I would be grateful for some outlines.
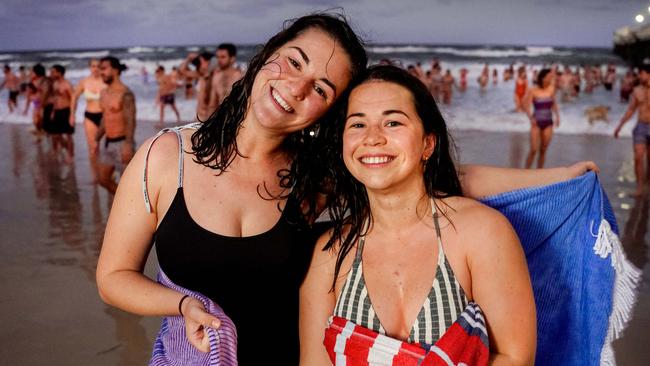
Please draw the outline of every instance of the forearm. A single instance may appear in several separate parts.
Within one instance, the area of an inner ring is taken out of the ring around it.
[[[626,112],[622,118],[621,119],[617,127],[620,128],[626,123],[628,122],[628,121],[632,116],[634,112],[635,111],[626,111]]]
[[[179,301],[184,295],[154,281],[137,271],[124,270],[96,276],[100,296],[104,302],[123,310],[132,313],[145,316],[170,316],[179,315],[178,308]]]
[[[534,357],[528,360],[517,359],[510,356],[499,354],[490,354],[489,365],[492,366],[523,366],[534,365]]]
[[[460,170],[461,183],[464,195],[471,198],[478,199],[514,190],[536,186],[541,186],[560,182],[574,177],[576,174],[574,166],[540,169],[521,169],[497,167],[481,165],[461,165]]]
[[[105,129],[103,119],[102,120],[99,127],[98,128],[95,137],[95,141],[98,142],[101,140],[105,133]]]

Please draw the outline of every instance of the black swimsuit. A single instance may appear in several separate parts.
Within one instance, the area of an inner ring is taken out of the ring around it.
[[[299,287],[307,271],[316,237],[301,218],[299,208],[294,199],[289,198],[278,222],[266,232],[248,237],[231,237],[214,233],[202,227],[194,221],[187,209],[182,182],[183,161],[180,157],[178,189],[169,208],[154,235],[156,251],[161,269],[175,284],[203,294],[218,303],[235,324],[238,336],[238,358],[240,366],[255,365],[297,365],[299,361],[298,316]],[[182,144],[179,129],[169,129],[175,132]]]

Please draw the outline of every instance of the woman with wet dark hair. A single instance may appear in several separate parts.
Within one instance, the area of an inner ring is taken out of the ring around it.
[[[523,250],[509,222],[498,212],[462,195],[462,189],[451,153],[451,144],[445,122],[425,85],[406,71],[393,66],[373,66],[360,84],[352,89],[347,107],[335,137],[338,154],[333,155],[332,200],[339,204],[329,207],[334,228],[319,239],[307,277],[301,289],[301,365],[367,365],[438,364],[431,362],[443,352],[455,364],[487,365],[488,357],[495,364],[532,365],[535,353],[535,305]],[[427,353],[434,344],[438,351]],[[323,326],[327,327],[323,346]]]
[[[138,152],[121,179],[108,222],[97,271],[97,281],[101,296],[108,303],[132,313],[165,317],[155,348],[153,363],[165,363],[174,346],[200,358],[202,354],[187,343],[184,334],[193,346],[204,352],[214,349],[214,338],[208,330],[218,328],[220,342],[237,347],[236,356],[240,365],[267,364],[290,365],[298,363],[298,303],[299,287],[308,266],[311,250],[307,221],[316,217],[318,197],[312,194],[323,176],[313,158],[321,141],[306,130],[317,131],[322,122],[329,119],[327,113],[345,95],[348,84],[366,68],[367,59],[363,45],[342,16],[317,14],[299,18],[286,24],[286,28],[271,38],[251,61],[244,77],[235,84],[221,106],[202,124],[178,128],[150,139]],[[160,267],[159,284],[142,275],[143,266],[154,241]],[[213,312],[214,306],[209,300],[219,305],[222,311]],[[233,329],[230,319],[236,328],[236,343]]]

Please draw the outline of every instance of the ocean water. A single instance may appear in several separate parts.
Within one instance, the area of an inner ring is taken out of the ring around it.
[[[625,64],[608,49],[542,47],[423,45],[388,45],[377,44],[366,47],[372,64],[382,59],[389,59],[405,66],[420,62],[425,69],[430,68],[433,58],[439,59],[443,69],[450,69],[458,81],[458,70],[465,68],[469,69],[467,90],[464,94],[456,90],[451,106],[440,105],[443,114],[452,129],[496,131],[527,131],[530,123],[523,114],[514,112],[513,94],[514,81],[502,82],[502,71],[511,63],[519,64],[524,63],[535,69],[554,63],[573,66],[615,63],[619,80],[626,70]],[[46,67],[58,63],[67,67],[66,77],[74,84],[88,74],[87,65],[89,59],[112,55],[117,57],[130,68],[123,73],[123,80],[136,94],[138,121],[151,122],[159,120],[159,110],[154,101],[157,89],[153,76],[154,69],[161,64],[168,70],[180,64],[188,52],[213,51],[214,47],[195,45],[192,46],[138,47],[90,50],[62,50],[52,51],[0,53],[0,62],[9,64],[14,69],[21,65],[30,67],[37,62],[43,63]],[[611,93],[600,87],[591,94],[582,93],[577,100],[560,104],[561,125],[555,132],[563,134],[591,134],[610,135],[627,106],[619,101],[619,83]],[[183,123],[195,120],[196,100],[185,100],[183,89],[178,89],[177,94],[177,104]],[[499,82],[494,86],[491,81],[486,91],[480,91],[476,80],[485,62],[499,71]],[[7,93],[3,92],[0,98],[0,121],[7,123],[31,123],[31,117],[16,113],[10,114],[6,105]],[[584,113],[585,109],[597,105],[610,106],[609,123],[601,121],[589,125]],[[240,67],[245,68],[248,61],[256,52],[257,46],[239,45],[238,50],[238,62]],[[623,128],[622,135],[629,136],[634,125],[632,120]],[[165,122],[174,122],[175,118],[170,109],[166,109]],[[145,84],[140,72],[143,67],[147,69],[150,81]],[[84,108],[83,98],[76,113],[81,122]],[[20,109],[24,108],[24,100],[20,98]]]

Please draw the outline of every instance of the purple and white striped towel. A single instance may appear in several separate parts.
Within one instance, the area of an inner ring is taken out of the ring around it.
[[[149,363],[150,366],[192,366],[196,365],[223,366],[234,366],[238,365],[237,356],[237,335],[234,323],[217,304],[202,294],[188,290],[173,283],[161,270],[158,275],[158,282],[167,287],[200,300],[204,305],[207,311],[218,318],[221,322],[219,329],[206,328],[209,339],[210,351],[206,353],[200,351],[190,344],[186,338],[184,317],[180,316],[173,316],[163,317],[161,327],[155,342],[152,357]]]

